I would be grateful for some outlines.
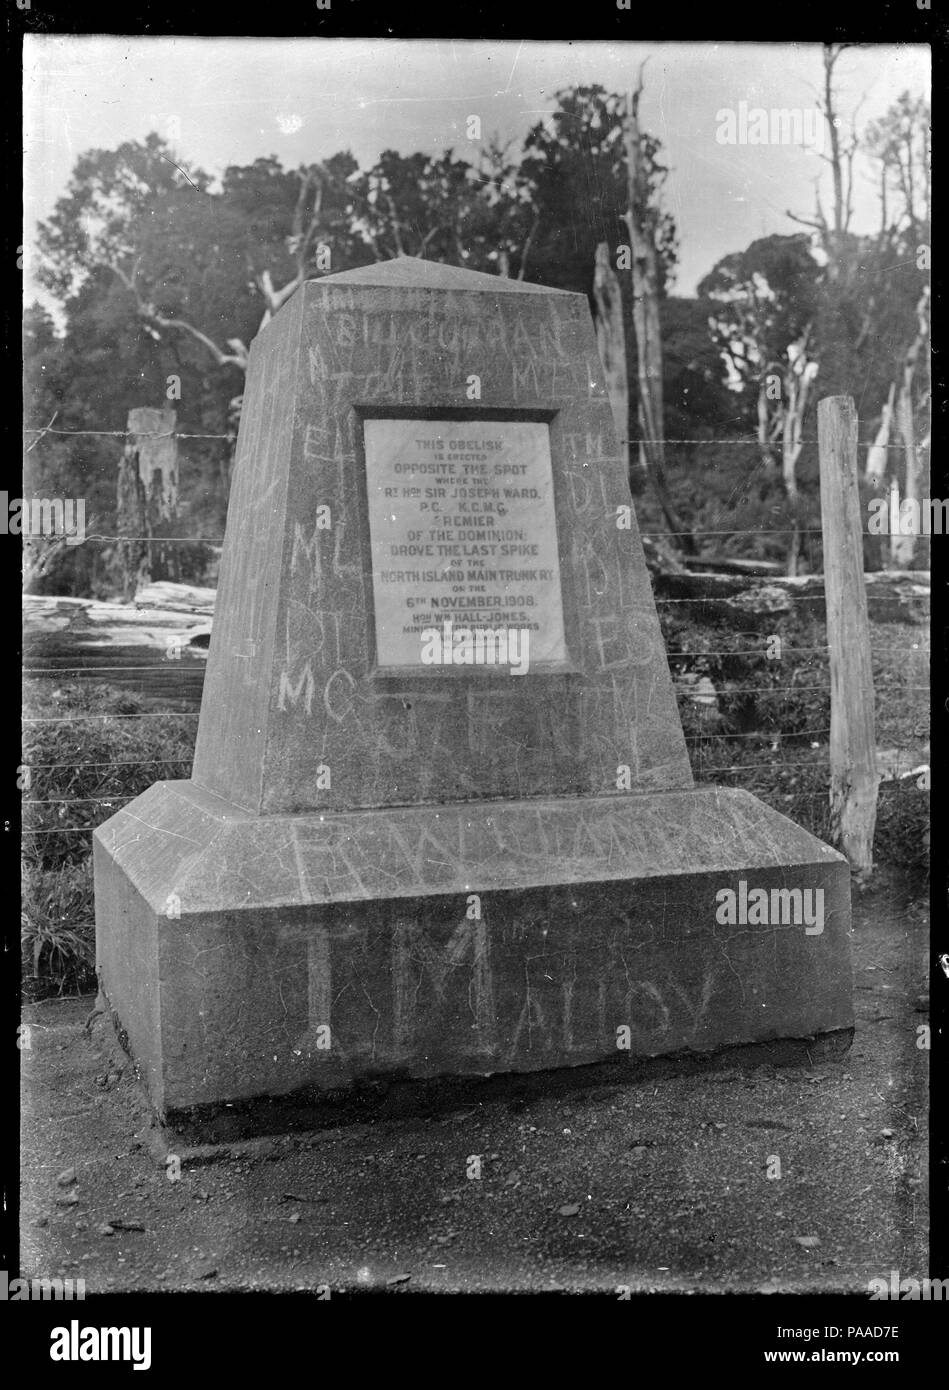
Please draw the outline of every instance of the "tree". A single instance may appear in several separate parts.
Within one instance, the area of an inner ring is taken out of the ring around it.
[[[57,336],[53,319],[43,306],[35,302],[26,308],[23,321],[24,400],[30,402],[31,420],[36,420],[35,433],[30,429],[25,437],[23,461],[23,490],[26,497],[49,495],[71,496],[71,489],[45,485],[61,482],[68,473],[68,443],[62,435],[51,433],[52,428],[59,420],[62,408],[63,385],[61,342]],[[68,551],[62,538],[30,537],[23,540],[23,580],[25,592],[36,592],[44,579],[53,572]]]
[[[359,242],[352,229],[353,192],[349,183],[358,166],[348,153],[286,173],[275,159],[260,159],[246,169],[233,166],[226,171],[220,191],[213,191],[208,175],[176,163],[163,139],[152,133],[142,145],[130,141],[114,152],[94,150],[79,159],[66,195],[57,202],[52,218],[39,229],[44,283],[61,298],[69,298],[103,270],[110,272],[130,298],[132,310],[156,339],[169,332],[186,336],[219,366],[245,372],[250,340],[310,274],[349,267]]]
[[[532,247],[540,225],[541,211],[535,199],[532,184],[520,164],[515,164],[508,156],[511,141],[503,147],[495,134],[482,151],[476,175],[482,189],[480,238],[483,244],[494,243],[497,250],[487,249],[486,262],[496,261],[498,274],[523,281],[526,277]]]
[[[882,489],[893,472],[889,455],[890,439],[894,429],[901,438],[904,454],[903,501],[918,501],[923,464],[922,456],[929,447],[932,430],[927,421],[931,413],[929,248],[931,236],[930,117],[928,103],[905,92],[865,133],[864,148],[876,169],[880,207],[880,231],[873,249],[877,272],[868,299],[868,317],[886,321],[886,339],[896,346],[896,359],[865,470],[869,487]],[[917,538],[910,534],[896,536],[891,545],[892,560],[907,566],[914,564]]]
[[[143,142],[126,142],[114,151],[90,150],[78,160],[65,193],[40,231],[41,279],[62,305],[64,332],[37,316],[27,351],[37,381],[43,353],[56,358],[59,395],[37,391],[33,407],[43,424],[59,406],[58,428],[123,430],[130,408],[174,402],[181,431],[229,436],[225,448],[211,440],[188,441],[182,473],[182,500],[191,525],[221,535],[250,341],[308,276],[351,268],[403,250],[488,270],[523,275],[534,217],[526,181],[495,139],[474,166],[448,152],[438,158],[384,154],[366,176],[347,152],[292,171],[271,157],[227,168],[217,186],[204,172],[189,167],[154,133]],[[77,437],[47,435],[32,456],[35,471],[44,461],[70,477],[65,493],[86,494],[94,473],[103,536],[116,534],[115,439],[85,434]],[[111,565],[116,556],[96,543],[94,552]],[[63,560],[78,572],[77,547]]]
[[[666,432],[670,439],[715,441],[732,434],[743,434],[754,427],[755,411],[749,407],[748,393],[732,390],[724,374],[721,347],[711,336],[708,324],[714,308],[706,298],[667,296],[662,304],[664,386],[663,393]],[[673,445],[678,454],[691,459],[696,445]]]
[[[755,241],[746,251],[723,258],[700,284],[699,291],[711,304],[710,332],[740,390],[754,396],[759,447],[766,474],[777,470],[776,453],[780,449],[780,475],[792,515],[791,542],[788,554],[788,573],[797,573],[800,539],[796,505],[799,493],[797,471],[804,440],[803,425],[818,367],[811,345],[822,271],[810,248],[810,238],[802,233],[787,237],[773,236]]]
[[[154,133],[142,143],[127,142],[114,151],[92,150],[78,159],[67,190],[40,231],[41,281],[61,302],[66,324],[62,347],[71,364],[70,428],[110,425],[121,430],[131,407],[175,400],[182,430],[227,436],[223,446],[210,441],[190,441],[182,492],[215,534],[221,532],[250,339],[308,275],[371,261],[372,253],[354,226],[353,158],[340,153],[319,164],[288,172],[273,158],[227,169],[217,189],[204,172],[185,166]],[[179,382],[178,393],[167,398],[170,381]],[[100,447],[84,441],[87,453]]]
[[[531,250],[527,279],[591,295],[597,244],[606,241],[615,267],[617,247],[629,244],[627,157],[624,136],[626,99],[597,85],[562,89],[555,94],[556,106],[548,119],[532,126],[525,140],[520,173],[539,218]],[[644,130],[640,136],[640,180],[644,199],[655,214],[653,233],[657,248],[659,288],[663,296],[675,270],[677,241],[674,219],[660,208],[661,191],[667,171],[660,161],[660,142]],[[625,296],[628,319],[632,288],[627,285]]]
[[[59,199],[49,220],[40,226],[41,281],[63,304],[74,296],[100,267],[125,260],[136,253],[132,230],[140,219],[188,183],[197,193],[206,192],[211,180],[201,169],[182,170],[173,158],[171,148],[157,134],[150,134],[144,142],[125,142],[115,150],[90,150],[78,158],[65,194]]]
[[[664,219],[658,204],[655,160],[650,160],[639,119],[639,104],[643,86],[644,63],[640,68],[637,85],[628,95],[624,123],[628,197],[625,217],[631,240],[633,323],[636,341],[638,382],[637,411],[640,435],[640,465],[652,479],[663,514],[673,534],[679,536],[682,548],[694,553],[694,542],[687,536],[673,507],[666,480],[663,396],[663,370],[660,302],[663,286],[659,261]]]
[[[518,278],[523,278],[533,223],[525,181],[495,137],[482,151],[476,166],[446,150],[438,157],[417,153],[406,157],[388,149],[370,170],[354,180],[357,226],[378,261],[406,255],[509,276],[513,260],[518,264]]]
[[[859,106],[844,137],[834,84],[838,60],[852,44],[824,44],[821,104],[829,136],[829,153],[821,156],[830,167],[832,192],[830,216],[826,216],[818,193],[813,219],[787,213],[793,220],[811,228],[825,266],[810,344],[819,363],[824,394],[859,394],[871,439],[868,449],[865,475],[870,488],[882,486],[889,468],[890,437],[895,428],[901,437],[904,460],[903,496],[916,499],[922,467],[920,452],[928,445],[929,431],[919,417],[929,408],[928,357],[930,301],[927,276],[930,233],[929,107],[923,99],[904,93],[880,120],[870,125],[862,137],[857,129]],[[851,231],[856,157],[861,154],[869,160],[879,192],[881,226],[876,237],[859,237]],[[894,547],[894,559],[911,564],[916,540],[907,536]]]
[[[607,321],[617,322],[614,286],[605,271],[618,269],[625,343],[611,345],[610,362],[626,360],[630,386],[635,382],[640,444],[640,477],[631,469],[631,487],[640,492],[642,474],[651,479],[668,528],[690,547],[670,498],[664,471],[661,346],[658,309],[676,261],[676,233],[673,218],[661,208],[661,190],[667,171],[659,160],[660,142],[639,127],[638,111],[639,89],[626,99],[596,86],[563,89],[556,94],[557,106],[547,122],[536,123],[527,136],[521,174],[537,213],[527,278],[587,294],[599,318],[601,338]],[[631,435],[628,417],[625,429],[617,426],[625,448]]]
[[[387,149],[369,172],[359,176],[355,187],[361,225],[377,261],[405,255],[463,265],[468,257],[463,238],[466,215],[473,192],[470,181],[471,167],[466,161],[453,159],[451,149],[436,158],[420,153],[404,156]]]

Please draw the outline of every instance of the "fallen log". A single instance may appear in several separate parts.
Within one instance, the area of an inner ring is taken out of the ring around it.
[[[136,601],[128,603],[43,595],[23,596],[23,642],[25,674],[64,681],[91,680],[128,688],[166,705],[182,700],[195,708],[200,701],[209,642],[214,591],[169,583],[144,586]]]
[[[763,579],[752,575],[697,573],[689,571],[673,572],[664,569],[650,571],[657,600],[689,601],[690,614],[698,621],[743,627],[766,626],[769,621],[791,611],[808,612],[821,619],[825,617],[825,597],[823,577],[819,575],[793,577],[770,575]],[[930,611],[930,575],[923,571],[882,571],[866,573],[865,578],[870,621],[885,623],[927,624]]]
[[[72,653],[84,665],[109,663],[109,653],[145,648],[164,657],[176,642],[183,654],[202,659],[207,653],[216,591],[212,588],[158,581],[143,587],[133,603],[38,595],[23,596],[24,645],[27,666],[63,664]],[[690,572],[670,561],[668,555],[646,548],[647,559],[657,600],[687,601],[689,616],[700,622],[750,629],[766,629],[793,610],[811,612],[821,620],[824,616],[824,588],[822,576],[783,577]],[[930,578],[928,572],[882,571],[865,575],[871,621],[920,625],[929,622]]]

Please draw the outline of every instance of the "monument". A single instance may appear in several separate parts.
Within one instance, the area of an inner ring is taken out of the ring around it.
[[[514,1071],[830,1034],[846,1045],[852,1025],[848,866],[841,856],[742,790],[695,787],[585,297],[407,258],[306,282],[253,342],[192,778],[156,784],[95,831],[97,950],[101,990],[160,1112],[350,1084],[358,1078]]]

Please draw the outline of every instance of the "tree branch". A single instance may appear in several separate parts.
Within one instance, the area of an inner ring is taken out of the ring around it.
[[[136,260],[130,275],[119,264],[111,264],[107,266],[134,297],[138,314],[143,320],[160,328],[170,328],[187,333],[206,348],[219,366],[232,365],[246,371],[249,354],[247,348],[240,340],[232,339],[227,342],[233,351],[229,354],[224,352],[206,335],[186,321],[160,314],[154,305],[144,299],[138,286],[137,277],[140,260]]]

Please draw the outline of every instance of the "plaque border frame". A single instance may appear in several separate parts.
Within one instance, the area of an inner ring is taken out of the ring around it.
[[[357,485],[360,517],[358,529],[363,573],[368,653],[366,677],[386,684],[413,680],[454,682],[461,678],[478,681],[505,679],[528,683],[533,678],[567,678],[581,676],[584,670],[579,659],[579,621],[574,599],[562,580],[569,561],[560,519],[566,490],[562,472],[554,463],[564,455],[559,407],[433,406],[388,405],[377,401],[351,403],[357,426],[355,433]],[[416,420],[427,422],[450,421],[461,423],[539,423],[548,425],[548,435],[564,639],[566,658],[555,663],[531,663],[525,674],[514,677],[507,668],[488,664],[384,666],[378,662],[365,433],[364,422],[368,419]]]

